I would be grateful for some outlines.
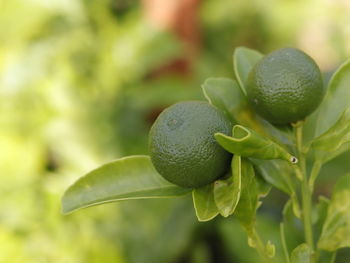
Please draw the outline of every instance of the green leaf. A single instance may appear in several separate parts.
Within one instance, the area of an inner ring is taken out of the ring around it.
[[[198,220],[202,222],[211,220],[219,214],[219,212],[215,203],[214,196],[214,183],[202,187],[194,189],[192,193],[194,207]]]
[[[297,158],[288,153],[284,148],[276,143],[267,138],[262,136],[256,132],[248,128],[244,127],[240,125],[235,125],[232,130],[232,137],[221,133],[216,133],[214,136],[217,141],[223,148],[232,153],[245,157],[249,157],[261,159],[280,159],[285,160],[291,163],[297,163]]]
[[[337,183],[333,191],[332,197],[330,202],[328,206],[327,215],[326,219],[323,226],[321,236],[318,242],[318,247],[325,250],[330,251],[334,251],[341,248],[346,247],[350,247],[350,174],[340,178]]]
[[[222,180],[218,180],[214,182],[214,199],[217,207],[219,211],[222,216],[227,217],[232,214],[233,214],[238,203],[240,198],[241,188],[241,157],[237,155],[234,155],[231,166],[232,172],[232,176],[226,179]]]
[[[251,163],[245,159],[241,159],[241,185],[242,189],[241,193],[240,200],[236,208],[235,215],[237,216],[241,223],[246,229],[249,233],[253,230],[256,218],[256,211],[259,206],[259,199],[258,201],[259,194],[257,184],[256,182],[254,169]]]
[[[282,144],[292,145],[289,132],[291,132],[287,129],[279,129],[261,118],[252,110],[248,103],[247,99],[238,85],[236,81],[225,78],[208,78],[201,87],[208,102],[220,109],[227,114],[234,123],[239,123],[256,131],[265,136],[267,136],[274,140],[279,140]]]
[[[215,106],[223,111],[228,114],[231,120],[235,121],[240,119],[239,115],[246,106],[246,99],[243,94],[238,85],[237,82],[227,78],[208,78],[202,86],[203,93],[209,103]]]
[[[323,196],[319,196],[319,200],[313,212],[313,216],[314,234],[315,238],[317,241],[320,236],[322,229],[322,227],[325,221],[327,215],[327,211],[330,200]]]
[[[263,56],[261,53],[255,50],[244,47],[239,47],[235,49],[233,57],[234,70],[235,76],[244,94],[246,94],[246,87],[245,89],[247,79],[249,74],[256,62],[260,60]]]
[[[67,190],[63,195],[62,202],[63,213],[69,213],[79,209],[104,203],[132,199],[155,198],[179,196],[190,192],[190,189],[181,188],[167,181],[157,173],[148,156],[129,156],[106,164],[92,171],[79,179],[71,186]]]
[[[294,249],[291,254],[291,263],[310,263],[311,261],[311,251],[308,245],[304,243],[302,244],[301,244]]]
[[[282,160],[263,160],[251,158],[250,159],[257,171],[264,179],[266,181],[278,189],[290,195],[293,193],[294,185],[292,179],[291,181],[291,176],[294,172],[292,168],[291,168],[289,164]]]
[[[326,162],[334,158],[339,154],[350,148],[350,107],[343,112],[341,116],[335,124],[324,133],[318,137],[314,139],[311,145],[315,152],[315,158],[324,162]]]
[[[349,87],[350,83],[350,59],[343,64],[337,70],[332,77],[329,83],[327,93],[323,102],[320,106],[318,116],[317,126],[316,131],[316,137],[328,130],[339,119],[341,115],[346,109],[350,107],[350,91]]]
[[[272,187],[272,185],[265,180],[259,173],[256,169],[255,171],[256,175],[256,180],[259,196],[259,198],[263,198],[267,196],[269,193]]]
[[[249,160],[253,163],[257,173],[263,177],[265,181],[269,183],[278,189],[288,194],[291,198],[292,205],[294,214],[297,218],[301,218],[301,213],[297,197],[297,193],[295,191],[296,187],[295,184],[295,180],[294,171],[290,165],[282,160],[262,160],[251,158]]]

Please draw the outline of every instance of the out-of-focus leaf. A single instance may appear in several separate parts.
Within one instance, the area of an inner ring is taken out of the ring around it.
[[[330,251],[334,251],[341,248],[350,246],[350,174],[340,178],[337,183],[333,191],[331,200],[328,206],[327,215],[326,219],[323,226],[321,236],[318,242],[318,247],[325,250]]]
[[[156,198],[178,196],[190,192],[190,189],[181,188],[167,181],[157,173],[148,156],[131,156],[122,158],[102,166],[82,177],[71,186],[67,190],[64,194],[62,201],[63,213],[67,213],[72,212],[78,209],[100,204],[110,202],[131,199]]]
[[[196,215],[199,221],[203,221],[202,222],[211,220],[219,214],[219,212],[215,203],[214,196],[214,183],[202,187],[194,189],[192,193],[194,207],[195,209]]]
[[[261,159],[280,159],[285,160],[291,163],[297,163],[297,158],[288,153],[284,148],[276,143],[265,137],[264,137],[250,129],[239,125],[235,125],[232,130],[232,136],[228,136],[219,132],[214,135],[217,141],[223,148],[232,153],[245,157],[249,157]]]
[[[237,155],[234,155],[231,166],[232,176],[224,180],[218,180],[214,182],[214,199],[217,207],[219,211],[222,216],[227,217],[232,214],[233,214],[238,203],[240,198],[241,188],[241,157]]]
[[[235,76],[244,94],[246,94],[246,89],[245,87],[248,76],[251,70],[256,63],[258,61],[264,56],[259,52],[255,50],[244,47],[239,47],[235,49],[233,57],[234,70]]]
[[[320,137],[315,138],[311,145],[315,152],[315,158],[324,162],[331,160],[331,158],[335,158],[339,154],[350,148],[350,107],[344,111],[338,121],[330,128],[324,133],[319,136]]]
[[[202,88],[204,95],[209,102],[211,104],[215,106],[225,112],[230,117],[232,121],[239,119],[238,113],[239,115],[246,105],[245,97],[241,90],[240,90],[236,81],[226,78],[209,78],[203,83]]]
[[[245,159],[241,159],[241,179],[242,189],[241,193],[240,200],[236,208],[235,214],[240,221],[243,226],[250,232],[251,232],[254,226],[256,218],[256,211],[259,205],[259,201],[258,199],[259,195],[256,181],[254,169],[251,163]]]
[[[309,247],[306,243],[302,243],[304,244],[301,244],[294,249],[291,254],[291,263],[310,263],[311,261],[311,251]]]
[[[332,77],[329,83],[327,93],[324,100],[320,106],[319,110],[317,123],[316,130],[316,136],[318,136],[326,131],[333,126],[335,122],[339,119],[341,115],[346,109],[350,107],[350,91],[349,87],[350,81],[350,59],[343,64],[337,70]]]

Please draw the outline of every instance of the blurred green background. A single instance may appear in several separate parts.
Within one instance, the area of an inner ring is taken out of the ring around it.
[[[191,262],[259,262],[256,253],[247,246],[247,239],[234,218],[226,219],[218,218],[208,223],[197,223],[189,196],[175,199],[132,201],[91,208],[66,216],[61,215],[60,199],[65,189],[80,176],[101,164],[126,155],[147,153],[147,134],[152,122],[163,108],[179,100],[202,99],[200,85],[206,78],[220,76],[233,78],[232,55],[235,47],[243,45],[264,52],[287,46],[299,47],[312,56],[327,76],[350,55],[350,2],[346,0],[222,0],[171,0],[134,0],[0,0],[0,249],[0,263],[46,263]],[[261,230],[266,238],[279,242],[277,223],[280,218],[280,210],[286,197],[274,190],[261,211]],[[343,173],[348,156],[342,156],[326,167],[318,192],[328,195],[336,172]]]

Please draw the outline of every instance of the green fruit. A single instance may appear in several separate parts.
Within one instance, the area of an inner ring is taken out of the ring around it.
[[[292,123],[303,119],[314,111],[322,101],[325,91],[320,70],[314,60],[302,51],[292,48],[285,48],[274,51],[262,58],[254,67],[249,75],[246,89],[248,98],[251,104],[258,114],[272,123],[277,124],[283,124]]]
[[[232,126],[230,122],[223,113],[206,102],[194,101],[176,103],[166,109],[160,114],[150,130],[149,139],[149,149],[152,162],[157,170],[166,180],[183,187],[194,188],[209,184],[226,172],[230,164],[230,159],[231,155],[218,145],[213,135],[218,132],[230,135]]]

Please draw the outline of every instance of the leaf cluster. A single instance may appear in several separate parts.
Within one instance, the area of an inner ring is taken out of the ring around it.
[[[302,145],[298,145],[293,133],[294,125],[274,126],[257,115],[247,102],[245,87],[249,73],[254,65],[263,55],[254,50],[240,47],[235,50],[233,58],[235,80],[224,78],[209,78],[201,85],[205,98],[213,105],[224,112],[234,124],[231,137],[217,132],[214,136],[217,142],[225,149],[233,154],[230,170],[225,177],[203,187],[195,189],[187,189],[171,184],[161,177],[154,168],[148,156],[131,156],[116,160],[100,167],[81,178],[66,191],[62,199],[63,213],[69,213],[79,209],[103,203],[132,199],[174,197],[192,193],[194,207],[199,221],[208,221],[219,215],[226,217],[235,215],[247,233],[250,246],[255,247],[266,262],[271,262],[275,253],[275,246],[270,242],[264,243],[255,229],[257,211],[262,201],[273,186],[288,195],[289,199],[285,206],[281,226],[281,238],[286,262],[315,262],[323,253],[333,261],[337,249],[350,246],[350,175],[342,177],[336,185],[330,200],[324,197],[319,197],[319,202],[312,212],[312,226],[318,235],[317,248],[315,252],[310,244],[302,243],[290,252],[285,239],[285,231],[293,220],[301,220],[307,211],[300,203],[300,190],[298,186],[305,176],[296,163],[301,155],[306,158],[306,171],[312,170],[308,179],[308,191],[312,194],[315,181],[323,165],[350,149],[350,75],[350,61],[345,62],[334,74],[328,85],[327,95],[319,108],[301,124],[304,128]]]

